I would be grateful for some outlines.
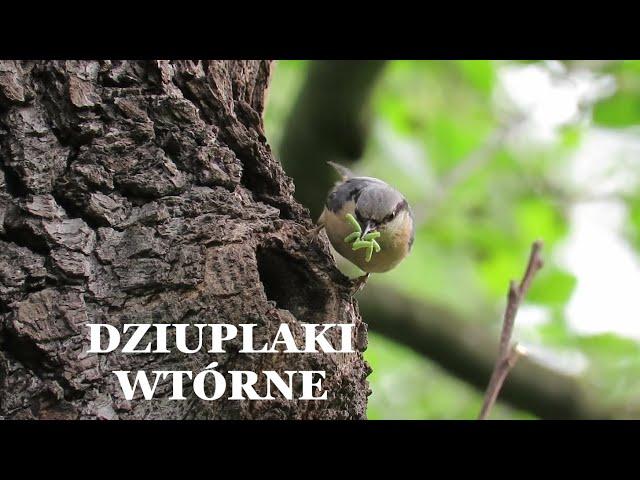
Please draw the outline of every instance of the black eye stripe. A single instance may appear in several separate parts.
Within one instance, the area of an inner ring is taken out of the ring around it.
[[[400,212],[408,207],[408,202],[404,199],[396,205],[394,209],[390,214],[385,217],[384,221],[388,221],[393,219]]]

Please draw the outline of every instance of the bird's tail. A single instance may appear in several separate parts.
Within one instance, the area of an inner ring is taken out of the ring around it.
[[[334,168],[342,178],[342,180],[344,180],[355,177],[354,173],[346,167],[343,166],[337,163],[331,161],[327,161],[327,165],[328,164]]]

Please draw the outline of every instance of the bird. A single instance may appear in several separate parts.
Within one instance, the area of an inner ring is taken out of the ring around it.
[[[357,290],[362,287],[371,273],[383,273],[395,268],[411,251],[415,236],[415,221],[413,212],[405,197],[397,190],[382,180],[373,177],[357,176],[345,167],[333,162],[326,162],[340,173],[341,178],[328,194],[323,210],[317,221],[316,232],[324,229],[331,244],[337,252],[365,273],[356,280]],[[363,248],[355,250],[345,239],[354,233],[354,227],[347,216],[352,214],[359,226],[360,240],[372,232],[380,232],[376,240],[380,248],[372,255]]]

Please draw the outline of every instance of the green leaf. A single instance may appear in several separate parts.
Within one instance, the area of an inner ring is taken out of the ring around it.
[[[636,357],[640,362],[640,346],[638,342],[612,333],[605,333],[596,335],[584,336],[580,337],[578,342],[579,346],[585,350],[588,354],[602,358],[617,359],[623,357]]]
[[[570,150],[574,150],[579,146],[582,139],[583,130],[580,126],[574,125],[568,125],[561,130],[561,145],[565,148]]]
[[[545,243],[547,249],[566,234],[567,230],[567,224],[566,220],[557,209],[549,200],[538,197],[530,197],[522,200],[517,206],[515,215],[517,220],[520,238],[529,243],[536,239],[542,239]]]
[[[496,76],[496,72],[492,61],[488,60],[462,60],[456,62],[464,76],[472,85],[484,94],[490,94],[492,91],[495,84]]]
[[[622,61],[624,62],[615,63],[609,72],[615,76],[617,91],[614,95],[599,102],[595,106],[593,114],[594,123],[608,127],[621,128],[640,124],[640,61]]]
[[[577,283],[576,277],[568,272],[557,269],[547,267],[541,270],[534,280],[527,295],[527,301],[543,304],[548,306],[559,305],[564,305],[569,299]]]
[[[640,196],[633,198],[629,200],[629,224],[628,228],[630,239],[636,249],[640,251]]]
[[[625,92],[621,92],[613,96],[600,102],[595,106],[593,116],[595,123],[609,127],[626,127],[640,124],[640,99],[637,93]]]

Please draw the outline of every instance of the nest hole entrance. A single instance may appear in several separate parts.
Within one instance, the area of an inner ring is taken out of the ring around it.
[[[299,321],[310,323],[322,323],[325,315],[330,297],[330,293],[319,277],[309,270],[303,262],[295,259],[282,250],[270,247],[259,247],[256,253],[258,270],[267,299],[273,301],[279,309],[289,310]]]

